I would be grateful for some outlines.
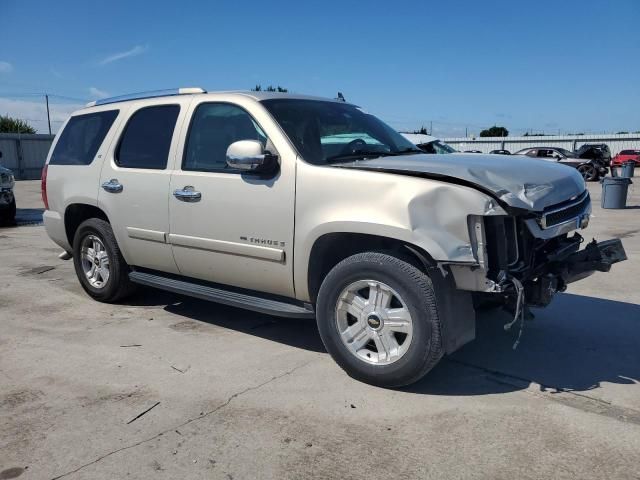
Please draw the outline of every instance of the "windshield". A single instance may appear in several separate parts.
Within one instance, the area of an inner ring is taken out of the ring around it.
[[[566,157],[573,157],[574,155],[574,153],[562,148],[557,148],[557,152],[558,151],[563,155]]]
[[[418,148],[390,127],[372,115],[366,113],[354,105],[336,102],[292,99],[269,99],[262,102],[285,132],[304,160],[319,165],[350,160],[422,152]]]
[[[456,153],[456,150],[447,144],[438,140],[437,140],[423,144],[419,144],[418,147],[426,153],[435,154],[445,154]]]

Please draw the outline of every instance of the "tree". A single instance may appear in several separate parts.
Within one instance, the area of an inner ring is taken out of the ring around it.
[[[26,121],[19,119],[0,115],[0,133],[14,133],[31,134],[35,134],[36,130],[30,125]]]
[[[414,130],[413,132],[410,133],[416,134],[420,134],[429,135],[429,133],[425,126],[420,126],[422,127],[418,130]]]
[[[494,125],[488,129],[482,130],[480,133],[480,137],[508,137],[509,131],[505,127],[499,126]]]
[[[275,87],[271,85],[263,89],[263,87],[259,84],[258,84],[253,88],[250,90],[255,91],[277,92],[285,93],[289,90],[285,88],[280,86]]]

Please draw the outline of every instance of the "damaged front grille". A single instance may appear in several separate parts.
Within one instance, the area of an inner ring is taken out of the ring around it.
[[[555,206],[548,211],[543,213],[540,219],[540,226],[544,229],[567,222],[580,216],[588,207],[590,203],[590,198],[588,193],[586,190],[578,198],[563,205]]]

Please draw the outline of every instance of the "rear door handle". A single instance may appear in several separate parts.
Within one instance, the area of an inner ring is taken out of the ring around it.
[[[108,181],[103,183],[102,183],[101,187],[106,191],[112,193],[119,193],[123,191],[123,185],[119,183],[117,179],[112,179]]]
[[[201,192],[195,191],[194,186],[186,186],[181,189],[178,189],[173,192],[174,197],[181,201],[187,202],[191,203],[200,201],[202,196]]]

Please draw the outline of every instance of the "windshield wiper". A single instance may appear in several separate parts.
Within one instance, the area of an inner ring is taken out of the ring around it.
[[[412,153],[423,153],[421,150],[413,148],[409,148],[396,152],[373,151],[361,150],[351,153],[335,155],[327,158],[325,162],[332,162],[338,160],[361,159],[369,159],[382,157],[389,156],[395,156],[404,155]]]

